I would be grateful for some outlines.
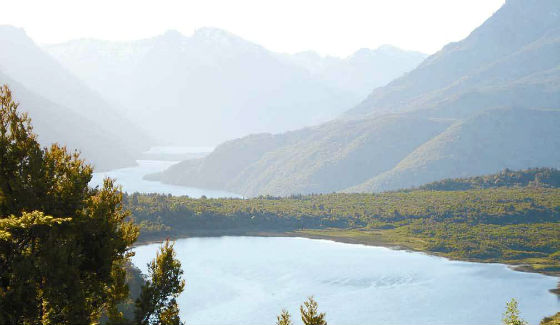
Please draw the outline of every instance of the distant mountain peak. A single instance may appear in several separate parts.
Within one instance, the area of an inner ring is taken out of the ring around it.
[[[178,31],[174,29],[167,29],[162,35],[163,37],[172,38],[184,38],[185,36],[181,33]]]
[[[323,57],[320,54],[312,50],[309,50],[305,51],[301,51],[293,54],[294,57],[306,58],[307,59],[319,60]]]
[[[354,52],[355,53],[351,56],[364,56],[369,55],[371,54],[373,50],[369,48],[361,48]]]
[[[237,52],[246,52],[248,51],[261,53],[266,51],[268,51],[261,46],[220,28],[210,27],[197,28],[190,38],[194,43],[203,44],[215,49],[217,51],[224,51],[224,50]]]
[[[403,49],[402,49],[390,44],[385,44],[378,46],[376,50],[379,51],[403,51]]]
[[[0,25],[0,42],[8,42],[20,44],[20,45],[27,44],[33,45],[33,42],[26,33],[24,29],[10,25]]]
[[[395,46],[386,44],[380,46],[375,49],[365,48],[360,48],[349,57],[352,60],[368,60],[376,56],[397,57],[413,55],[417,55],[421,57],[426,57],[427,55],[420,52],[404,50]]]
[[[193,38],[197,38],[211,40],[215,40],[227,38],[232,39],[239,39],[241,38],[225,30],[219,28],[211,27],[202,27],[197,29],[196,29],[192,36]]]
[[[166,42],[170,42],[173,43],[185,41],[187,37],[178,31],[173,29],[168,29],[170,30],[167,30],[162,34],[156,37],[155,39],[162,40]]]
[[[0,33],[20,33],[18,34],[23,35],[27,36],[23,28],[17,27],[12,25],[8,25],[4,24],[5,25],[0,25]]]

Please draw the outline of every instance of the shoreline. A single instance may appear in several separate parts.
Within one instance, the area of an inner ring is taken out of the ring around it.
[[[504,265],[514,271],[520,272],[540,274],[555,277],[559,279],[559,288],[549,289],[552,293],[560,296],[560,272],[556,271],[543,271],[534,269],[527,264],[513,264],[506,261],[492,260],[487,260],[476,258],[459,258],[445,255],[441,253],[418,249],[402,244],[392,243],[383,241],[362,240],[355,238],[305,232],[311,230],[281,231],[255,231],[233,230],[224,231],[220,230],[218,231],[199,231],[173,236],[169,236],[165,239],[150,239],[140,240],[134,243],[132,247],[159,243],[163,243],[167,239],[175,241],[180,239],[197,238],[222,237],[228,236],[265,237],[297,237],[302,238],[328,240],[339,243],[354,244],[376,247],[382,247],[397,250],[422,253],[432,256],[442,257],[454,261],[473,262],[477,263],[500,264]]]
[[[174,241],[182,239],[195,238],[214,238],[230,236],[234,237],[238,236],[253,237],[287,237],[326,240],[340,243],[389,248],[395,250],[401,250],[411,252],[422,253],[431,256],[435,256],[445,258],[452,261],[456,261],[491,264],[501,264],[516,272],[534,273],[557,278],[558,282],[558,287],[547,290],[552,294],[560,298],[560,272],[546,272],[536,270],[528,265],[512,264],[502,261],[491,261],[479,259],[450,257],[440,253],[417,249],[401,244],[396,244],[380,241],[366,241],[353,238],[306,233],[305,231],[290,231],[278,232],[264,231],[260,232],[256,231],[201,231],[175,236],[170,236],[165,239],[148,239],[135,242],[132,246],[132,248],[145,245],[154,244],[161,244],[167,239]]]
[[[460,258],[449,257],[439,253],[426,250],[415,249],[405,245],[400,244],[395,244],[382,241],[364,241],[359,239],[328,235],[324,234],[315,234],[304,232],[307,230],[283,231],[243,231],[239,229],[231,231],[216,230],[204,231],[198,231],[166,238],[173,241],[192,238],[209,238],[232,237],[285,237],[300,238],[320,240],[326,240],[337,243],[375,247],[380,247],[414,253],[420,253],[429,256],[434,256],[446,259],[452,261],[457,261],[474,263],[495,264],[499,264],[506,267],[512,271],[516,272],[533,273],[555,278],[558,284],[557,287],[546,290],[558,299],[560,299],[560,272],[546,272],[538,271],[530,267],[497,261],[491,261],[478,259]],[[159,239],[140,240],[131,247],[135,247],[152,244],[162,244],[166,239]],[[557,317],[560,313],[543,317],[543,320],[550,319]]]

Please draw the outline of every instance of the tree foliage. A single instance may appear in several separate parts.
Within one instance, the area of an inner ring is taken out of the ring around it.
[[[527,325],[527,322],[520,318],[520,314],[518,306],[518,302],[513,298],[506,304],[506,310],[503,315],[502,322],[505,325]]]
[[[181,278],[183,273],[180,261],[175,258],[175,252],[171,243],[167,240],[163,245],[154,260],[148,264],[150,278],[142,288],[140,295],[136,302],[136,320],[137,324],[146,325],[156,324],[160,325],[177,325],[181,324],[179,317],[179,311],[176,299],[184,289],[185,283]]]
[[[7,85],[0,89],[0,270],[0,324],[87,324],[96,323],[103,312],[112,313],[115,309],[115,305],[127,295],[124,265],[130,255],[129,248],[138,235],[138,228],[126,220],[127,215],[122,208],[122,195],[112,181],[107,178],[102,187],[93,189],[88,187],[93,168],[82,160],[77,152],[69,153],[65,148],[55,144],[48,148],[41,148],[27,115],[20,112]]]
[[[113,324],[132,324],[123,311],[130,317],[130,308],[125,303],[130,294],[127,282],[132,283],[137,296],[136,316],[140,315],[137,324],[180,324],[178,307],[175,299],[184,288],[180,264],[174,257],[173,245],[166,243],[150,266],[151,279],[140,289],[141,276],[131,267],[129,259],[132,254],[129,250],[138,235],[138,227],[127,219],[128,213],[123,209],[121,192],[111,179],[105,179],[103,186],[91,189],[88,185],[94,169],[81,159],[78,152],[69,153],[67,149],[56,144],[48,148],[41,148],[27,115],[19,110],[8,87],[3,85],[0,91],[0,271],[0,324],[96,324],[101,320]]]
[[[309,296],[307,301],[305,301],[303,305],[300,306],[301,319],[305,325],[327,325],[325,318],[325,313],[318,313],[318,303],[314,300],[313,296]]]
[[[560,325],[560,312],[559,312],[554,315],[547,317],[544,318],[540,323],[540,325]]]
[[[285,309],[283,309],[280,315],[277,316],[277,320],[276,325],[293,325],[292,321],[291,320],[291,316],[289,312]]]

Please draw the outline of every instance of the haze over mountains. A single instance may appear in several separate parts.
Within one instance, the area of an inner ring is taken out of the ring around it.
[[[560,2],[553,0],[509,0],[494,15],[462,41],[450,44],[424,61],[419,67],[385,86],[375,90],[361,103],[346,113],[344,117],[318,126],[275,135],[261,134],[226,142],[205,158],[183,162],[152,178],[175,184],[222,189],[250,196],[262,194],[285,195],[295,193],[346,191],[374,191],[391,190],[413,186],[445,178],[471,176],[496,172],[504,168],[521,169],[531,167],[560,167]]]
[[[339,88],[354,94],[359,101],[363,100],[374,89],[384,85],[418,66],[428,55],[412,51],[405,51],[390,45],[383,45],[374,50],[366,48],[360,49],[348,57],[343,59],[330,56],[322,57],[315,52],[311,51],[302,52],[291,55],[280,55],[285,60],[304,68],[334,88]]]
[[[0,26],[0,83],[7,83],[24,110],[30,113],[42,145],[58,142],[80,150],[86,159],[93,162],[97,170],[133,165],[143,151],[156,144],[213,145],[223,140],[262,131],[283,131],[330,119],[362,99],[370,90],[391,80],[418,65],[426,55],[385,46],[377,50],[362,49],[347,59],[314,55],[304,63],[301,59],[303,54],[290,55],[274,53],[222,30],[209,28],[200,29],[190,38],[172,30],[151,39],[127,42],[112,42],[86,39],[40,48],[21,29],[10,26]]]
[[[66,70],[54,59],[39,48],[21,29],[8,26],[0,26],[0,84],[8,84],[24,111],[29,112],[40,141],[44,146],[54,142],[65,143],[70,149],[79,149],[86,159],[94,164],[97,169],[114,168],[134,164],[139,153],[148,148],[152,140],[139,128],[130,122],[98,94],[90,89],[80,80]]]
[[[215,145],[223,141],[253,133],[268,132],[281,132],[324,122],[334,118],[363,99],[372,90],[413,69],[425,58],[424,54],[400,50],[386,45],[376,50],[362,49],[346,59],[323,57],[311,52],[292,55],[275,53],[223,30],[212,28],[200,28],[190,37],[173,30],[149,39],[126,42],[114,42],[84,39],[48,46],[44,49],[92,88],[122,109],[124,115],[146,129],[160,142],[185,145]]]

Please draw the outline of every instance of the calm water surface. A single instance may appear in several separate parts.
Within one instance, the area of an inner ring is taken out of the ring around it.
[[[327,312],[327,321],[332,324],[499,324],[506,301],[512,298],[518,299],[523,317],[535,325],[544,317],[560,310],[560,303],[556,296],[547,291],[556,286],[558,278],[536,274],[516,272],[503,265],[452,261],[419,253],[301,238],[225,237],[212,238],[193,238],[178,240],[175,246],[183,267],[187,284],[185,292],[179,298],[182,319],[188,324],[272,324],[282,308],[287,308],[299,325],[298,306],[310,295],[315,295],[321,310]],[[159,244],[135,247],[134,263],[146,272],[146,265],[155,255]]]
[[[123,191],[130,193],[136,192],[143,193],[153,193],[170,194],[178,196],[185,195],[196,198],[200,197],[204,195],[209,198],[228,197],[241,197],[240,195],[223,191],[203,189],[183,186],[166,184],[156,181],[150,181],[142,179],[145,175],[160,172],[179,162],[180,161],[156,160],[137,160],[137,166],[112,170],[105,172],[95,172],[89,185],[94,187],[102,184],[105,177],[116,179],[118,185],[122,185]],[[154,155],[166,155],[186,153],[190,151],[197,152],[196,150],[211,150],[211,148],[189,147],[155,147],[144,153]]]

